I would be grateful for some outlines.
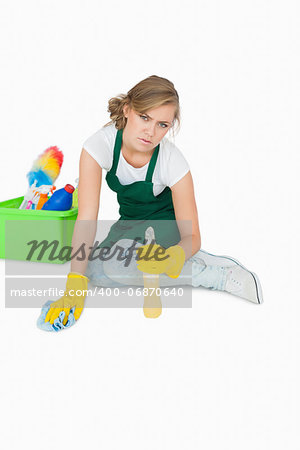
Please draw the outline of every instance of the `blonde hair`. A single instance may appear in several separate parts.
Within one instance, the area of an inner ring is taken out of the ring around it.
[[[130,108],[141,114],[160,106],[168,104],[173,104],[175,107],[174,119],[171,126],[170,130],[173,130],[175,122],[177,123],[177,132],[180,126],[180,112],[179,97],[173,83],[167,79],[154,75],[152,75],[136,84],[133,88],[129,90],[127,94],[120,94],[117,96],[110,99],[108,103],[108,108],[107,110],[110,114],[111,121],[105,124],[104,127],[114,123],[117,129],[122,129],[126,126],[127,118],[124,116],[123,109],[126,103]]]

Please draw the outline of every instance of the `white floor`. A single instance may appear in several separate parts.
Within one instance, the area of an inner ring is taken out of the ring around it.
[[[0,322],[1,354],[1,403],[7,421],[0,438],[11,448],[18,448],[20,438],[32,448],[50,448],[54,441],[70,448],[91,447],[120,448],[200,448],[204,442],[207,449],[293,448],[297,434],[296,423],[299,374],[299,331],[298,320],[299,306],[293,302],[296,291],[294,284],[275,286],[272,272],[267,270],[262,274],[265,298],[264,305],[256,305],[228,294],[201,288],[193,290],[193,308],[183,309],[164,309],[161,318],[154,320],[145,319],[141,309],[104,309],[86,308],[77,324],[69,329],[57,334],[43,332],[34,326],[39,309],[6,309],[1,305]]]

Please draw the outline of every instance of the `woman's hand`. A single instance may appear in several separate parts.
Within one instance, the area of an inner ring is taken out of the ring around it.
[[[75,320],[78,320],[82,312],[84,305],[85,298],[87,294],[88,278],[83,275],[76,272],[69,272],[65,291],[64,296],[52,303],[48,312],[45,319],[45,322],[50,322],[52,325],[57,317],[58,318],[60,313],[64,310],[65,314],[63,321],[63,326],[67,323],[69,314],[71,308],[75,307],[74,316]]]
[[[141,259],[137,259],[137,268],[141,271],[147,273],[155,274],[166,273],[169,277],[173,278],[177,278],[180,274],[184,264],[185,260],[185,253],[182,247],[178,245],[172,246],[166,249],[156,244],[148,244],[139,247],[138,251],[139,258],[144,258],[146,255],[149,260]]]

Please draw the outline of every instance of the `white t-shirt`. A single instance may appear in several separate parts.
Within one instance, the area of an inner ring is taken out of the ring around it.
[[[155,196],[159,195],[164,189],[167,186],[171,187],[179,181],[190,169],[188,164],[185,158],[179,149],[165,137],[161,141],[158,156],[152,178],[153,186],[153,192]],[[83,148],[95,159],[102,169],[108,171],[111,169],[113,161],[113,154],[116,135],[118,130],[113,123],[100,129],[86,140],[83,144]],[[136,168],[130,165],[123,156],[121,150],[118,166],[116,172],[117,177],[122,185],[126,185],[138,181],[145,181],[149,163],[142,167]]]

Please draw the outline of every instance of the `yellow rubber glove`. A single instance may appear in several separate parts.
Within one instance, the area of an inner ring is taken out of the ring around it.
[[[166,273],[169,277],[173,278],[177,278],[180,274],[182,269],[185,262],[185,253],[182,247],[178,245],[172,246],[166,249],[158,245],[147,244],[143,246],[139,247],[137,251],[139,258],[143,257],[147,255],[148,261],[144,259],[137,259],[137,268],[141,271],[147,273],[157,274],[162,273]],[[158,248],[165,250],[165,253],[159,252],[158,251],[155,257],[155,253]],[[150,251],[149,251],[149,247],[152,247]],[[148,250],[150,254],[147,254]]]
[[[59,299],[51,304],[50,308],[45,318],[45,322],[50,322],[50,324],[53,324],[55,319],[58,318],[61,311],[65,311],[65,316],[63,322],[64,326],[67,322],[68,318],[71,307],[72,309],[75,305],[74,317],[77,321],[82,312],[84,305],[85,298],[87,294],[87,288],[89,279],[83,275],[79,273],[75,272],[70,272],[67,279],[66,288],[64,295]]]

